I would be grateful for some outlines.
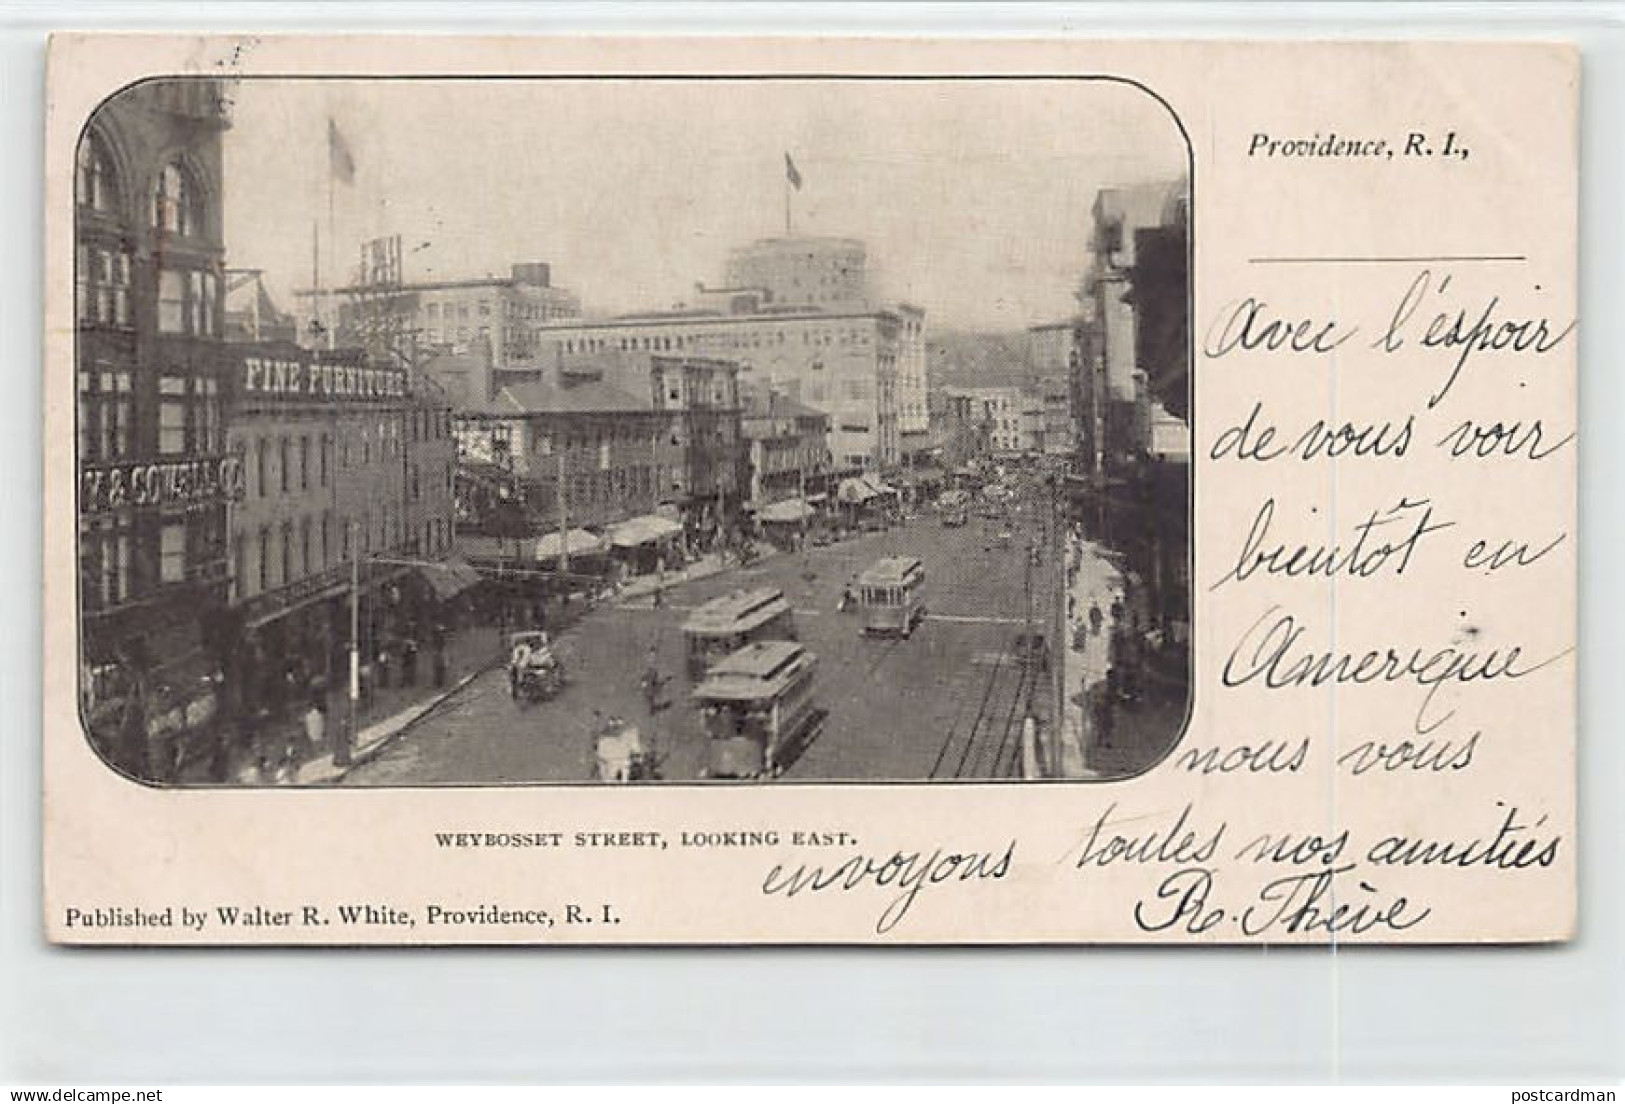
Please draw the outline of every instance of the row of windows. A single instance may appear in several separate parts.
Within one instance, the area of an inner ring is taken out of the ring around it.
[[[216,455],[225,451],[219,382],[207,377],[164,375],[159,380],[158,426],[157,452],[161,456]],[[126,370],[80,371],[78,378],[79,402],[79,448],[81,459],[93,461],[118,460],[132,455],[133,394],[131,373]]]
[[[428,302],[424,308],[426,316],[431,320],[468,320],[472,317],[488,318],[494,315],[492,300],[481,299],[471,306],[468,301]],[[504,300],[502,314],[506,318],[520,320],[543,320],[558,315],[568,315],[568,309],[562,305],[555,307],[543,304]]]
[[[79,455],[82,460],[93,461],[121,459],[130,455],[133,412],[132,378],[130,372],[117,370],[81,371],[78,380],[79,402]]]
[[[164,375],[159,380],[159,420],[158,449],[161,456],[204,455],[223,453],[225,442],[218,380],[206,377]]]
[[[127,250],[81,245],[78,250],[77,265],[77,301],[79,322],[100,325],[126,327],[132,324],[130,301],[131,255]]]
[[[618,466],[609,470],[573,473],[566,476],[567,509],[573,512],[590,512],[594,506],[624,504],[630,499],[645,502],[651,502],[663,468],[650,464]],[[537,481],[533,505],[540,513],[547,514],[557,507],[557,479],[543,478]],[[680,487],[681,479],[676,469],[666,470],[665,486]]]
[[[91,524],[80,535],[81,596],[86,608],[92,610],[112,608],[132,598],[137,548],[132,531],[117,519],[105,519]],[[159,528],[156,549],[148,549],[148,555],[156,554],[156,561],[144,573],[161,585],[172,585],[203,577],[223,565],[208,563],[201,547],[196,547],[185,515],[165,517]]]
[[[78,249],[76,272],[77,318],[83,324],[127,328],[134,324],[131,302],[131,254],[127,249],[82,245]],[[219,337],[219,278],[211,271],[163,268],[159,270],[157,327],[160,333]]]
[[[452,531],[449,520],[441,518],[424,519],[414,532],[406,532],[408,522],[398,510],[386,506],[376,515],[369,511],[351,524],[341,524],[331,510],[284,522],[279,526],[262,526],[252,540],[245,534],[238,534],[233,541],[233,565],[237,601],[268,592],[349,562],[357,549],[363,558],[403,547],[417,555],[441,556],[450,550]]]
[[[158,293],[158,329],[160,333],[215,337],[220,336],[218,307],[220,299],[218,278],[213,272],[197,270],[180,270],[164,268],[159,270]]]
[[[489,318],[496,314],[491,300],[480,300],[472,305],[467,301],[429,302],[424,307],[425,316],[432,323],[458,321],[468,321],[472,318]],[[568,318],[574,316],[574,311],[566,304],[548,304],[503,300],[501,315],[509,320],[520,321],[547,321]]]
[[[728,349],[757,349],[786,344],[788,338],[784,329],[770,333],[710,332],[672,335],[624,336],[617,338],[595,337],[555,339],[555,347],[568,354],[609,350],[662,352],[679,351],[685,348]],[[849,345],[868,347],[872,340],[867,332],[857,329],[834,330],[802,330],[802,344],[810,346]]]
[[[206,230],[206,209],[200,189],[191,175],[179,161],[170,161],[158,171],[148,192],[147,217],[149,226],[160,231],[185,236],[198,235]],[[77,196],[79,204],[92,210],[114,214],[119,212],[122,199],[121,189],[109,152],[100,136],[88,131],[78,149],[76,171]]]
[[[327,487],[334,464],[333,438],[328,434],[258,438],[251,446],[251,494],[260,497]],[[354,442],[348,437],[341,438],[336,467],[346,471],[355,459],[364,467],[378,461],[394,460],[399,453],[398,425],[393,426],[397,433],[386,434],[384,429],[392,423],[379,423],[380,444],[374,448],[370,426],[363,433],[359,451],[353,449]],[[414,500],[421,492],[418,464],[409,467],[409,493]],[[452,465],[446,466],[448,490],[450,485]],[[418,418],[414,415],[411,425],[418,425]]]

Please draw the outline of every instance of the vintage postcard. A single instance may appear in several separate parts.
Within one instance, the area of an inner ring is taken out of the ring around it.
[[[45,930],[52,941],[91,944],[1455,943],[1557,941],[1576,934],[1576,302],[1578,53],[1561,44],[65,36],[51,43],[47,135]]]

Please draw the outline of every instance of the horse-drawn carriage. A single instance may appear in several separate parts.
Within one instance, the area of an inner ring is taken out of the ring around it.
[[[546,632],[539,629],[511,634],[509,641],[509,675],[511,696],[517,700],[528,701],[545,701],[557,696],[563,689],[566,679],[564,668]]]

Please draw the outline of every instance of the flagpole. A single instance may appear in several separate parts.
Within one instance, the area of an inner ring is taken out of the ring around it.
[[[328,189],[329,271],[332,266],[332,258],[337,254],[335,227],[335,190],[331,145],[329,155]],[[336,346],[337,305],[336,298],[336,286],[329,280],[330,287],[333,298],[329,305],[329,316],[327,330],[328,351],[333,351]]]
[[[313,318],[311,328],[320,323],[323,316],[322,277],[321,279],[319,220],[313,217],[312,222],[312,274],[311,278]]]

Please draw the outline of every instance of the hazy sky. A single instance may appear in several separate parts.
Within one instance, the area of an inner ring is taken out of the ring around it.
[[[1066,316],[1085,263],[1090,207],[1100,186],[1170,178],[1184,172],[1185,148],[1165,109],[1131,86],[1102,82],[511,81],[327,82],[265,80],[238,84],[225,164],[227,250],[231,266],[266,268],[269,288],[285,310],[296,306],[290,290],[311,283],[313,223],[319,223],[324,256],[328,251],[328,119],[333,118],[355,157],[356,181],[333,187],[338,274],[354,265],[362,239],[393,232],[403,235],[407,280],[505,274],[513,260],[548,261],[556,283],[578,292],[589,311],[664,309],[691,296],[695,282],[719,283],[729,247],[784,231],[784,152],[790,151],[805,182],[794,198],[796,232],[860,238],[867,243],[872,273],[881,295],[924,305],[930,327],[1014,328]]]

